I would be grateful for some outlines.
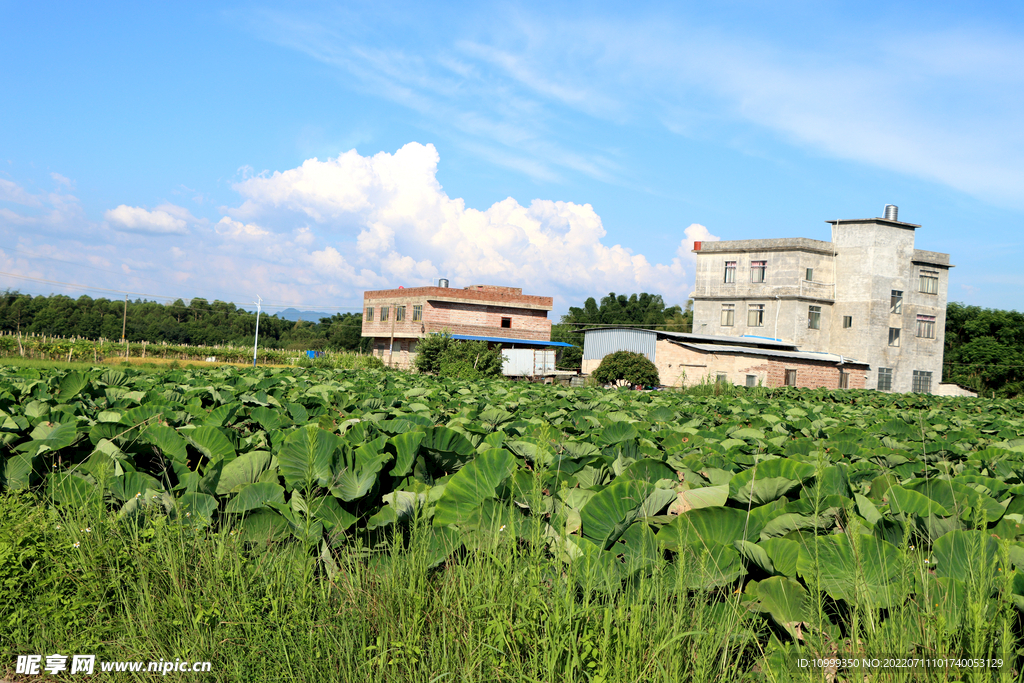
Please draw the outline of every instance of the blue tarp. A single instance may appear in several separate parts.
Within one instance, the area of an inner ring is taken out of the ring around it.
[[[498,343],[531,346],[560,347],[571,347],[574,345],[562,342],[546,341],[523,339],[519,339],[492,337],[461,335],[451,335],[454,340],[478,341],[482,341]]]

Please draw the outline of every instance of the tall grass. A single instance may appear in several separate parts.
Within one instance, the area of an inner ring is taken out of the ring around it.
[[[251,542],[229,527],[216,531],[155,514],[129,521],[95,508],[54,511],[29,493],[0,496],[0,650],[8,655],[0,668],[12,668],[15,654],[95,654],[99,660],[210,660],[214,666],[204,681],[455,681],[674,682],[823,680],[820,673],[794,669],[795,644],[806,653],[880,656],[911,652],[923,642],[936,654],[1013,658],[1019,634],[1016,612],[1006,598],[1009,586],[975,586],[955,623],[946,623],[916,603],[895,601],[890,610],[854,609],[820,598],[793,642],[783,627],[750,610],[750,598],[729,587],[704,591],[696,568],[661,558],[620,585],[583,560],[565,564],[550,548],[539,524],[520,534],[468,537],[467,546],[440,563],[436,536],[428,525],[418,524],[372,549],[353,539],[336,538],[335,547],[306,547],[297,542]],[[1010,665],[1000,671],[928,673],[906,669],[877,674],[878,681],[1013,680]],[[920,562],[904,544],[904,559]],[[993,587],[1000,599],[987,599]]]

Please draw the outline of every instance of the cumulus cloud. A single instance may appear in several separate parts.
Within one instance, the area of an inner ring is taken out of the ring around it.
[[[215,231],[219,234],[226,237],[237,239],[257,239],[269,235],[269,232],[252,223],[246,224],[233,220],[228,217],[224,217],[215,225]]]
[[[160,208],[150,211],[140,207],[133,207],[122,204],[114,209],[105,212],[104,218],[114,229],[119,231],[155,235],[185,235],[189,233],[186,218],[181,214],[189,212],[172,205],[164,205]]]
[[[393,154],[383,153],[363,157],[353,150],[330,160],[309,159],[297,168],[247,178],[234,186],[245,200],[217,225],[217,232],[234,236],[274,233],[283,236],[297,218],[310,222],[289,241],[293,256],[304,259],[314,271],[328,276],[341,286],[417,286],[442,276],[464,285],[483,282],[521,286],[528,292],[572,298],[610,291],[650,291],[675,301],[689,294],[693,240],[718,240],[703,225],[693,224],[682,231],[675,256],[669,264],[656,263],[620,244],[606,244],[604,223],[591,205],[536,198],[526,206],[510,197],[482,210],[468,207],[462,199],[449,197],[436,178],[439,154],[431,144],[409,143]],[[314,234],[326,245],[315,250]]]

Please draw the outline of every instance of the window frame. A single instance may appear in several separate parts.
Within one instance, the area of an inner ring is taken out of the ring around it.
[[[413,306],[413,321],[422,321],[423,317],[423,304],[417,304]]]
[[[849,389],[849,380],[850,374],[840,369],[838,388],[841,389]]]
[[[749,388],[753,388],[757,386],[757,382],[758,378],[757,375],[746,374],[745,386]]]
[[[820,330],[821,322],[821,306],[809,305],[808,310],[808,329]]]
[[[726,284],[734,284],[738,263],[737,261],[725,261],[724,280],[722,281]]]
[[[364,316],[366,322],[374,322],[374,306],[367,306],[365,312]]]
[[[892,391],[893,379],[894,373],[892,368],[878,367],[877,385],[876,388],[880,391]],[[883,386],[883,378],[885,378],[885,386]]]
[[[751,260],[751,283],[766,283],[766,278],[767,260]]]
[[[735,304],[722,304],[721,318],[720,325],[723,327],[733,327],[735,324]]]
[[[903,294],[905,293],[901,290],[891,290],[890,301],[890,314],[902,315]]]
[[[919,292],[927,294],[938,295],[939,276],[938,272],[928,271],[919,271]],[[926,282],[929,283],[926,287]]]
[[[917,337],[924,339],[935,339],[936,323],[936,316],[932,316],[921,314],[917,314]]]
[[[797,369],[793,368],[788,368],[784,370],[784,386],[788,386],[797,387]]]
[[[380,309],[381,316],[380,317],[380,322],[386,322],[389,320],[390,312],[390,306],[381,306]]]
[[[395,322],[405,322],[405,312],[406,308],[405,304],[400,306],[395,306]]]
[[[897,327],[889,327],[889,337],[888,346],[894,348],[900,348],[901,344],[900,341],[901,333],[901,328]]]
[[[500,320],[500,328],[505,329],[512,329],[512,318],[503,316]]]
[[[810,282],[814,282],[814,268],[805,268],[805,280]]]
[[[748,312],[747,327],[764,327],[765,304],[748,304]],[[753,318],[754,322],[751,322]]]
[[[852,316],[843,316],[843,329],[852,329]]]
[[[930,371],[913,370],[912,389],[912,393],[931,393],[931,385],[933,373]]]

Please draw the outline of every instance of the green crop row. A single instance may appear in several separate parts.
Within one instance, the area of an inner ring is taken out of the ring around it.
[[[87,372],[21,370],[0,371],[0,430],[3,488],[37,490],[63,508],[111,511],[126,522],[148,523],[155,518],[215,531],[231,529],[249,544],[295,544],[331,571],[349,550],[390,548],[414,526],[427,567],[451,567],[464,553],[485,551],[499,538],[517,539],[585,580],[586,589],[611,597],[657,575],[682,598],[705,594],[711,607],[730,595],[756,633],[758,672],[783,672],[795,652],[852,654],[865,632],[921,656],[954,654],[1013,659],[1020,636],[1019,609],[1024,609],[1024,420],[1016,402],[863,392],[783,391],[768,395],[700,397],[668,391],[645,392],[569,389],[495,381],[459,382],[401,373],[307,369],[175,370],[160,375],[100,368]]]

